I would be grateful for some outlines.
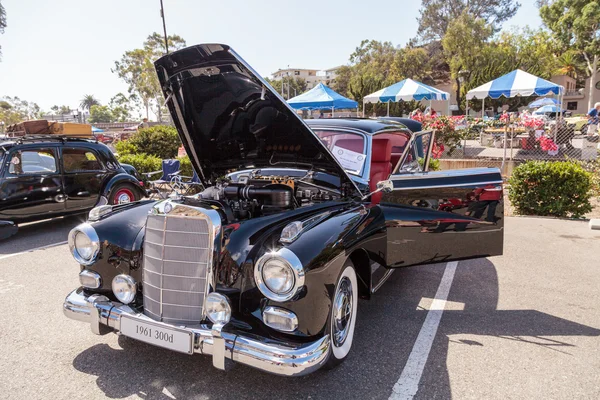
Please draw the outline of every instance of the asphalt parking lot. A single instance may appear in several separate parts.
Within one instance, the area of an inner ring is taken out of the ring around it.
[[[210,357],[174,353],[113,335],[94,336],[87,325],[64,318],[61,308],[65,295],[78,285],[78,266],[69,254],[65,241],[67,232],[79,222],[76,217],[25,225],[16,236],[0,244],[0,397],[12,399],[91,399],[95,398],[192,399],[450,399],[599,399],[600,393],[600,232],[589,230],[587,223],[533,218],[507,218],[504,257],[459,262],[454,272],[451,265],[441,264],[398,270],[371,301],[360,301],[355,342],[348,360],[333,371],[321,371],[302,378],[280,378],[238,365],[227,373],[213,369]],[[449,290],[446,300],[439,298],[444,287]],[[455,275],[448,281],[450,269]]]

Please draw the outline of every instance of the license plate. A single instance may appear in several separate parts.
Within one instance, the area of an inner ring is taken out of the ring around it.
[[[134,339],[171,350],[189,354],[193,354],[193,333],[175,328],[165,326],[161,324],[157,324],[126,315],[122,315],[120,321],[120,333]]]

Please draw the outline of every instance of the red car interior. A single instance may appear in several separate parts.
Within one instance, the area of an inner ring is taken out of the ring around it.
[[[372,144],[371,164],[369,186],[371,192],[377,189],[377,182],[387,179],[391,173],[392,165],[391,161],[392,143],[390,139],[373,139]],[[383,194],[384,193],[381,192],[371,195],[371,200],[372,204],[378,204],[380,201]]]

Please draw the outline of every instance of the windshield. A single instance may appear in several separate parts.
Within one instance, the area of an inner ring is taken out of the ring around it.
[[[366,157],[366,149],[364,136],[358,134],[335,131],[317,130],[315,132],[345,170],[349,173],[355,175],[361,175]]]

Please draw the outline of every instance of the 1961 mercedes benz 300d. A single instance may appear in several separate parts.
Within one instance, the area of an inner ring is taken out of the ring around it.
[[[314,120],[307,125],[257,73],[227,45],[209,44],[190,47],[160,58],[155,65],[172,117],[205,190],[195,196],[95,208],[87,221],[68,234],[71,251],[81,265],[80,286],[66,297],[63,311],[69,318],[90,323],[93,334],[112,332],[182,353],[211,355],[214,367],[222,369],[232,361],[284,376],[305,375],[323,366],[334,366],[348,357],[355,333],[358,298],[370,299],[395,268],[502,254],[503,244],[502,178],[498,169],[482,169],[427,172],[433,139],[431,132],[412,132],[398,122],[360,119]]]

